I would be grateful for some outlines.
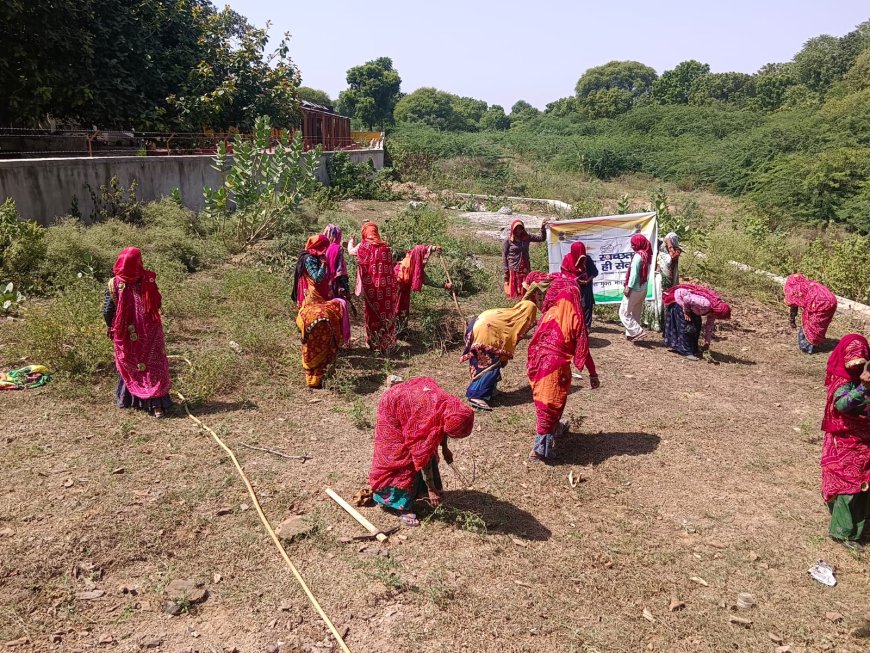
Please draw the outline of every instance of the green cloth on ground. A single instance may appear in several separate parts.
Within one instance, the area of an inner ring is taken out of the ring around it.
[[[827,504],[831,515],[831,521],[829,531],[831,537],[838,540],[845,540],[856,541],[860,540],[867,524],[870,519],[870,491],[866,491],[853,495],[838,495]]]

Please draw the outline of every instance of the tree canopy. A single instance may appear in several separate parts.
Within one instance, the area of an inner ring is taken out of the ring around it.
[[[326,92],[321,90],[305,86],[300,86],[298,89],[298,95],[299,99],[320,105],[330,107],[334,106],[334,103]]]
[[[593,118],[613,117],[629,110],[643,97],[649,94],[652,84],[658,78],[655,70],[639,62],[633,61],[612,61],[606,64],[588,69],[578,81],[575,88],[578,104],[588,117]]]
[[[338,112],[356,119],[370,129],[377,127],[382,129],[393,122],[393,113],[400,96],[401,79],[390,58],[381,57],[348,70],[346,80],[349,88],[341,92],[338,99]]]
[[[291,61],[286,37],[266,58],[267,29],[252,27],[245,18],[228,8],[218,11],[209,0],[140,0],[134,3],[121,0],[56,0],[52,2],[8,2],[0,4],[0,89],[0,125],[35,126],[50,117],[63,125],[108,128],[166,129],[249,128],[258,112],[271,114],[276,124],[292,124],[296,117],[298,71]]]
[[[710,74],[710,66],[695,60],[688,60],[680,63],[673,69],[665,72],[652,84],[651,92],[654,99],[664,104],[687,104],[693,85],[698,79]]]

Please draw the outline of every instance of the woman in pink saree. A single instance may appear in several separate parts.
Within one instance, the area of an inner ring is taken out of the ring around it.
[[[113,341],[116,367],[119,374],[116,396],[117,405],[122,408],[135,408],[145,410],[157,417],[162,417],[172,404],[169,392],[171,385],[164,342],[164,332],[160,314],[161,296],[156,283],[156,274],[143,266],[141,252],[138,248],[130,247],[121,252],[114,266],[114,276],[108,283],[102,312],[107,325],[107,334]]]

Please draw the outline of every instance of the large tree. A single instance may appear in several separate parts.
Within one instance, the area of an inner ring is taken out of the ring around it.
[[[517,123],[525,121],[540,115],[540,110],[535,107],[528,102],[521,99],[514,103],[514,104],[511,108],[510,119],[512,123]]]
[[[350,88],[341,92],[338,101],[338,109],[343,114],[357,119],[370,129],[377,127],[382,129],[393,121],[393,113],[400,96],[401,79],[390,58],[381,57],[348,70],[346,80]]]
[[[637,61],[612,61],[606,64],[588,69],[578,81],[575,88],[576,96],[581,109],[591,118],[613,117],[631,109],[639,99],[647,95],[657,75],[654,69]]]
[[[510,118],[506,114],[503,107],[499,105],[491,105],[481,117],[480,122],[480,129],[486,131],[503,131],[509,129],[511,124]]]
[[[305,86],[300,86],[298,89],[298,95],[299,99],[323,106],[330,107],[334,106],[334,104],[330,97],[325,91]]]
[[[403,97],[396,105],[394,115],[396,122],[425,124],[443,131],[458,130],[464,126],[464,119],[455,113],[454,102],[456,96],[432,87],[423,87]]]
[[[680,63],[673,69],[665,72],[652,85],[652,95],[654,99],[663,104],[687,104],[689,100],[689,95],[693,85],[697,79],[710,73],[710,66],[695,60],[688,60]]]
[[[741,107],[745,106],[755,97],[755,80],[753,76],[745,73],[732,72],[712,73],[697,77],[691,85],[688,98],[690,104],[699,105],[711,105],[716,103],[729,104]]]

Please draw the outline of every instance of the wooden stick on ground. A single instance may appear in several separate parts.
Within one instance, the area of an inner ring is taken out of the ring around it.
[[[288,459],[299,460],[304,463],[306,460],[311,459],[311,456],[305,455],[290,455],[271,449],[258,447],[243,443],[240,443],[240,446],[253,450],[270,453]]]
[[[438,254],[441,265],[446,276],[447,280],[451,285],[451,294],[457,311],[464,324],[466,319],[462,311],[458,302],[457,296],[453,287],[452,281],[442,253],[439,252]]]
[[[370,522],[339,495],[330,488],[325,488],[325,493],[331,498],[350,515],[372,535],[380,542],[386,541],[388,537]]]

